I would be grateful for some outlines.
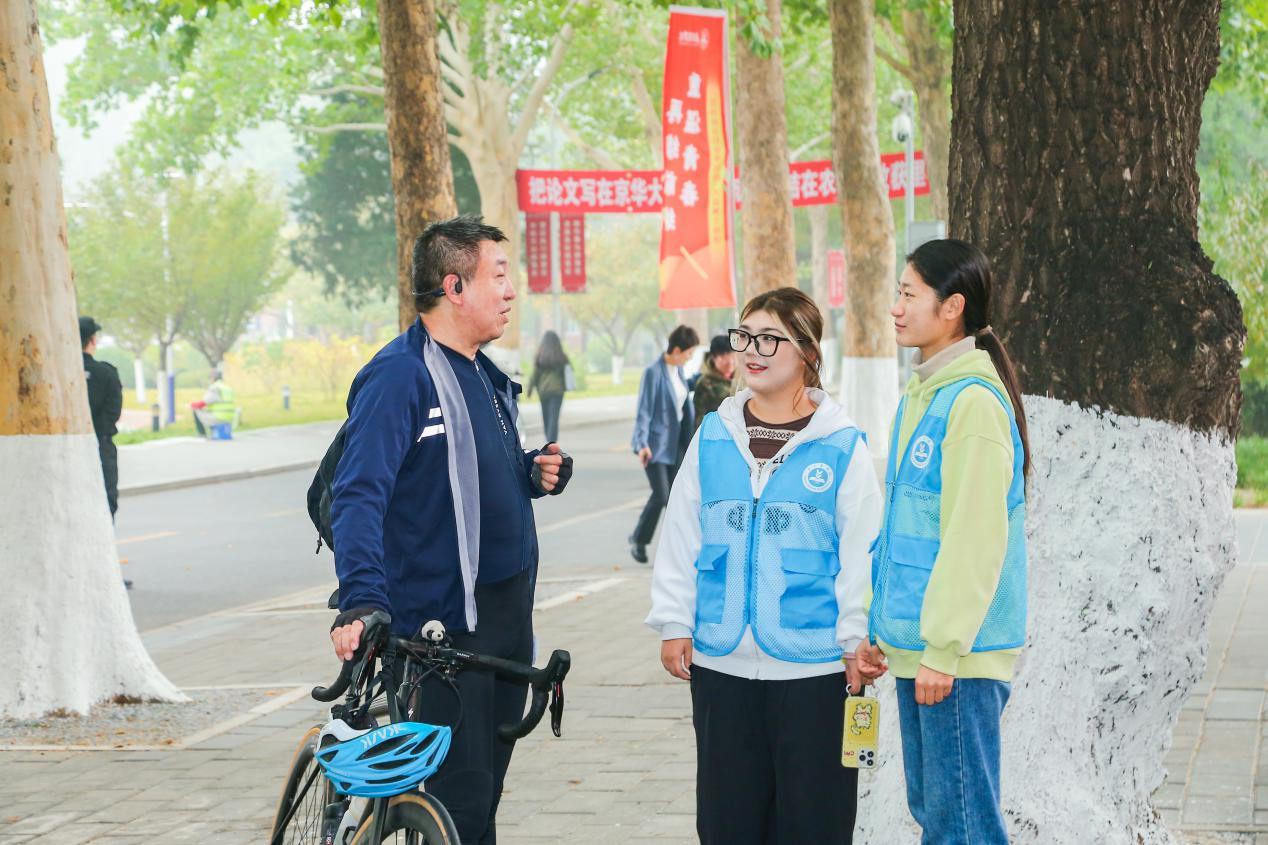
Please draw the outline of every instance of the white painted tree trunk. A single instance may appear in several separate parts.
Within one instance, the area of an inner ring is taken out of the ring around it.
[[[0,185],[6,186],[4,212],[0,214],[0,451],[0,584],[0,614],[11,636],[0,657],[0,717],[24,718],[55,710],[84,712],[95,702],[118,695],[169,700],[186,699],[154,666],[141,644],[122,583],[95,436],[92,431],[77,331],[60,180],[34,2],[0,2],[0,136],[7,146],[0,160]]]
[[[868,437],[869,450],[882,468],[887,455],[893,419],[899,398],[897,357],[860,357],[847,355],[841,358],[839,399],[856,424]]]
[[[146,402],[146,385],[143,361],[138,357],[134,357],[133,361],[134,369],[134,380],[136,401],[143,406]]]
[[[624,364],[624,356],[613,355],[611,358],[611,364],[612,380],[614,385],[618,385],[622,383],[622,379]]]
[[[1059,401],[1031,396],[1025,398],[1035,468],[1028,489],[1029,635],[1004,716],[1002,783],[1011,841],[1020,845],[1171,845],[1175,842],[1148,802],[1165,775],[1161,764],[1186,694],[1204,672],[1208,646],[1207,624],[1216,593],[1236,557],[1231,493],[1235,479],[1234,448],[1223,436],[1202,434],[1173,424],[1090,411]],[[856,844],[905,845],[919,841],[906,807],[897,716],[892,680],[883,684],[882,766],[861,779]]]

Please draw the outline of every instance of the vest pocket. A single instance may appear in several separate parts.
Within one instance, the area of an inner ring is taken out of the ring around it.
[[[838,611],[835,594],[835,578],[841,567],[835,552],[809,549],[782,549],[781,554],[781,566],[785,580],[785,588],[780,600],[780,626],[787,629],[802,629],[835,627]]]
[[[892,535],[889,542],[888,556],[890,560],[889,571],[885,586],[884,615],[890,618],[900,620],[919,620],[924,597],[940,544],[935,540]]]
[[[696,561],[697,577],[697,589],[696,612],[697,622],[710,623],[719,623],[723,620],[726,590],[726,565],[729,546],[709,544],[703,546]]]

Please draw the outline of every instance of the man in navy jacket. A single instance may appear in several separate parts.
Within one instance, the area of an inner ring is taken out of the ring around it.
[[[365,626],[360,619],[379,609],[391,614],[393,633],[410,637],[428,620],[441,620],[458,647],[522,662],[533,660],[532,606],[539,553],[531,499],[561,492],[571,473],[571,463],[554,443],[526,452],[521,447],[517,425],[519,385],[500,372],[479,348],[504,334],[515,290],[508,275],[503,233],[472,215],[430,225],[413,246],[413,288],[420,320],[380,350],[355,378],[349,394],[345,446],[335,474],[331,512],[341,611],[330,634],[338,657],[351,660]],[[496,726],[522,717],[527,693],[523,686],[502,682],[483,672],[467,671],[457,677],[462,703],[461,724],[445,763],[426,785],[449,809],[465,845],[495,842],[495,815],[513,745],[496,737]],[[452,726],[458,722],[457,698],[434,678],[423,683],[410,719]]]

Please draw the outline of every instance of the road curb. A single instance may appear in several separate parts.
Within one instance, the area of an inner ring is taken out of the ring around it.
[[[314,469],[320,464],[320,457],[309,460],[191,478],[176,479],[148,484],[135,485],[119,488],[118,495],[122,498],[207,485],[236,481],[305,469]],[[633,415],[617,417],[584,420],[568,425],[571,430],[634,420]],[[538,423],[525,429],[525,434],[535,433],[540,434],[543,430],[542,424]]]

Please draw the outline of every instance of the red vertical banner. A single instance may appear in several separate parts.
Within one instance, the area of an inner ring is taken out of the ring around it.
[[[526,213],[525,218],[525,261],[527,268],[527,282],[530,293],[547,293],[551,291],[553,266],[551,246],[550,214],[546,213]]]
[[[839,308],[844,306],[845,301],[847,278],[847,268],[844,250],[837,249],[829,249],[826,254],[827,260],[828,301],[829,308]]]
[[[585,291],[586,275],[584,223],[585,214],[560,214],[560,248],[561,282],[563,290],[570,293],[580,293]]]
[[[734,196],[730,147],[727,13],[721,10],[671,7],[663,89],[663,196],[660,259],[660,307],[667,309],[735,306],[735,287],[732,245]]]

